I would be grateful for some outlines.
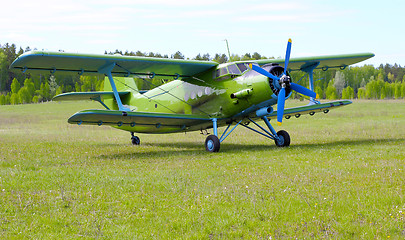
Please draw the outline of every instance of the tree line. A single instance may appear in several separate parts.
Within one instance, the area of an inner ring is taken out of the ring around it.
[[[12,70],[8,68],[14,60],[23,53],[31,50],[30,47],[17,49],[16,45],[7,43],[0,46],[0,105],[11,104],[37,103],[51,100],[55,95],[66,92],[103,91],[104,85],[104,76],[82,76],[62,73],[48,74],[38,74],[24,73],[18,70]],[[322,99],[400,99],[405,98],[405,68],[397,64],[392,65],[387,64],[376,67],[370,65],[366,65],[359,67],[348,67],[343,70],[338,69],[318,70],[314,70],[315,90]],[[199,54],[191,59],[196,60],[215,61],[219,63],[224,63],[228,61],[241,61],[248,60],[269,59],[266,57],[256,52],[242,55],[235,54],[229,57],[225,54],[215,54],[212,58],[208,53],[204,54]],[[148,53],[139,51],[133,52],[116,50],[112,52],[105,51],[105,54],[118,54],[130,56],[139,56],[163,58],[185,59],[185,56],[179,51],[171,55],[150,52]],[[146,81],[141,79],[135,79],[139,89],[147,90],[164,83],[158,79],[154,79]],[[295,83],[308,87],[308,80],[304,72],[292,72],[290,73]],[[294,93],[292,98],[303,98],[298,94]]]

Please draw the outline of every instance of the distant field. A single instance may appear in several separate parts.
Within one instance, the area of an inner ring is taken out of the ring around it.
[[[0,239],[32,239],[95,238],[118,239],[300,239],[309,238],[372,239],[405,239],[405,101],[356,101],[349,106],[337,109],[327,114],[318,114],[285,120],[282,127],[291,134],[291,147],[277,148],[274,142],[239,127],[221,146],[221,152],[215,154],[206,152],[203,143],[206,137],[196,133],[161,135],[138,135],[141,139],[141,146],[131,146],[129,133],[106,127],[69,125],[66,119],[80,109],[99,108],[98,104],[85,102],[53,103],[10,106],[0,106]],[[287,107],[306,103],[287,101]]]

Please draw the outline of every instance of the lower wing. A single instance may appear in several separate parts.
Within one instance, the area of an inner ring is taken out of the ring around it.
[[[98,126],[105,125],[132,132],[149,133],[167,133],[198,130],[207,128],[208,126],[212,126],[212,121],[209,117],[205,118],[199,115],[172,114],[160,113],[132,112],[126,112],[111,110],[84,110],[75,114],[68,119],[69,123],[73,124],[100,125]]]
[[[287,120],[288,119],[292,116],[294,116],[298,117],[302,115],[307,114],[313,115],[317,112],[321,112],[328,113],[330,109],[340,107],[351,104],[352,102],[348,100],[342,100],[340,101],[334,101],[320,104],[316,104],[298,107],[288,108],[284,110],[284,116]],[[277,111],[275,111],[270,114],[267,117],[271,119],[276,119],[277,117]]]

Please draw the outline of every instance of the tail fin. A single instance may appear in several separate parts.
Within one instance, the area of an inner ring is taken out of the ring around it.
[[[139,91],[134,79],[135,78],[125,77],[114,77],[114,81],[118,92],[137,92]],[[108,77],[105,77],[104,86],[104,91],[112,91],[112,88],[109,81]]]

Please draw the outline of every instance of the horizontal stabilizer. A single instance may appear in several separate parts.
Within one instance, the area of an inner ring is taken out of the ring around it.
[[[54,97],[53,100],[56,101],[69,101],[88,100],[92,100],[99,101],[101,97],[101,96],[106,97],[106,96],[110,97],[114,97],[114,93],[112,92],[69,92],[71,93],[66,93],[60,94]],[[130,92],[125,91],[127,92],[118,92],[121,98],[130,93]]]

